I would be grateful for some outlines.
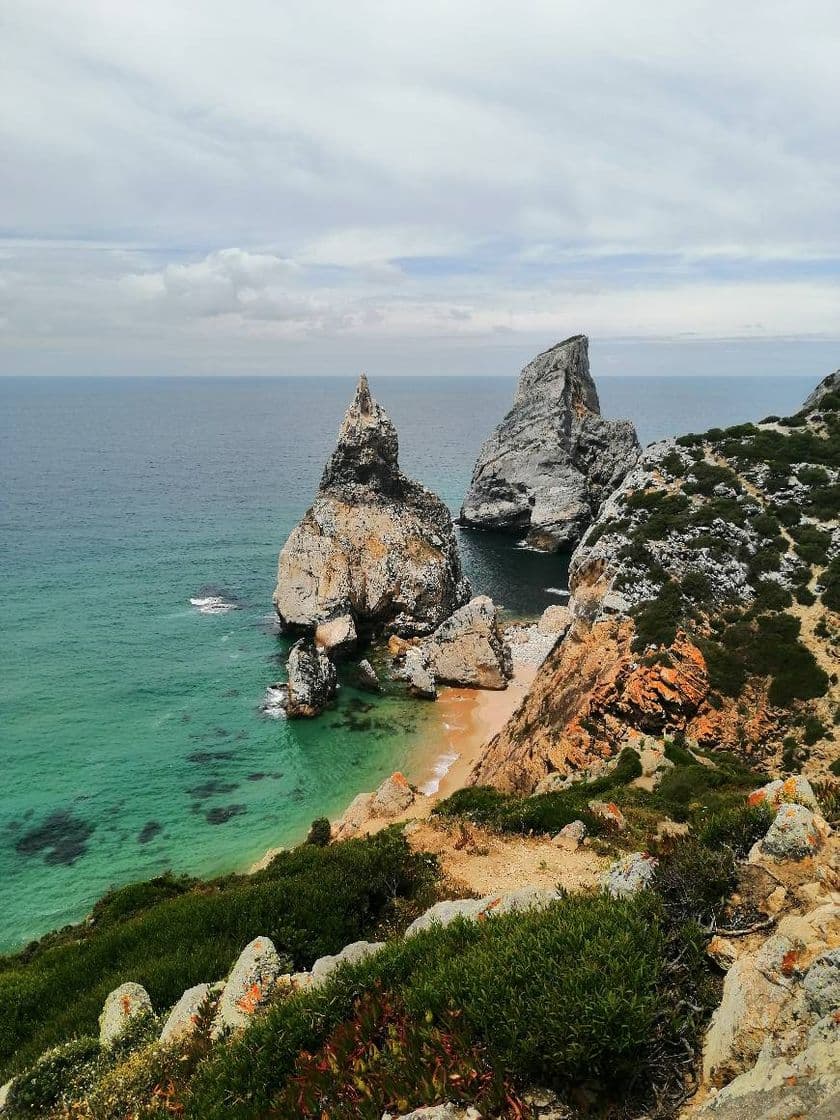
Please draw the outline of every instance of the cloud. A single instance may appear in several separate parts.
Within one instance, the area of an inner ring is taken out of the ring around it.
[[[55,372],[83,369],[118,337],[150,360],[189,351],[196,372],[225,355],[237,371],[262,362],[267,344],[296,369],[319,368],[333,350],[318,340],[340,338],[359,365],[366,347],[404,335],[432,356],[440,336],[503,346],[507,332],[548,341],[570,329],[616,337],[775,337],[791,334],[837,338],[840,271],[840,79],[835,49],[840,23],[837,4],[810,0],[806,12],[788,1],[663,5],[647,0],[533,0],[524,11],[500,0],[341,3],[327,0],[296,6],[249,0],[233,15],[223,0],[110,5],[81,0],[8,0],[4,8],[4,64],[0,79],[0,139],[4,152],[0,307],[13,353],[0,368],[13,373],[29,348],[42,354],[44,336],[56,340]]]

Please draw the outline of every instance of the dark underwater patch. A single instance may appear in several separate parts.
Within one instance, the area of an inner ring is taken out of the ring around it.
[[[198,801],[206,800],[212,797],[232,792],[237,788],[239,783],[235,782],[227,782],[217,779],[210,779],[205,782],[190,788],[186,792]]]
[[[162,832],[163,827],[158,821],[150,820],[142,828],[137,837],[138,844],[145,844],[149,842]]]
[[[18,838],[14,846],[18,853],[27,856],[41,856],[47,865],[72,865],[87,851],[88,841],[95,830],[95,826],[75,816],[67,810],[56,810],[43,819],[41,823],[30,829]]]
[[[247,810],[246,806],[242,804],[234,804],[229,806],[211,808],[206,812],[205,817],[208,823],[215,825],[223,824],[232,818],[239,815],[245,814]]]
[[[204,765],[211,764],[217,761],[229,761],[234,759],[235,755],[233,751],[215,751],[206,750],[202,751],[195,751],[186,756],[188,762]]]

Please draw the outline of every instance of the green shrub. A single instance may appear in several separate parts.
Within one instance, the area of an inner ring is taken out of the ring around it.
[[[331,841],[332,829],[329,819],[325,817],[313,819],[305,842],[321,847],[328,845]]]
[[[63,1044],[46,1052],[27,1070],[16,1079],[12,1088],[6,1110],[12,1120],[22,1117],[42,1117],[60,1101],[63,1095],[77,1082],[85,1079],[85,1074],[91,1072],[100,1055],[99,1043],[94,1037],[83,1037]]]
[[[677,1052],[696,1037],[699,1014],[678,1001],[674,987],[681,983],[681,1001],[691,986],[668,963],[692,956],[690,942],[668,943],[656,897],[649,895],[622,901],[576,894],[543,911],[495,917],[481,923],[458,921],[392,944],[362,965],[341,969],[324,989],[295,996],[272,1008],[240,1038],[217,1050],[198,1071],[186,1101],[186,1120],[253,1120],[268,1115],[292,1119],[287,1103],[290,1077],[300,1072],[299,1057],[303,1050],[327,1067],[342,1023],[355,1024],[361,995],[373,991],[388,993],[391,1004],[405,1009],[417,1032],[422,1024],[446,1034],[457,1021],[459,1038],[453,1056],[477,1046],[476,1062],[486,1054],[493,1069],[506,1071],[514,1085],[538,1084],[563,1090],[601,1081],[600,1096],[619,1091],[623,1100],[649,1092],[651,1074],[664,1054]],[[401,1082],[403,1111],[423,1102],[423,1081],[430,1071],[416,1069],[416,1045],[411,1041],[400,1079],[400,1057],[395,1055],[389,1092],[395,1097]],[[375,1075],[378,1092],[382,1059],[376,1052],[358,1073]]]
[[[704,461],[699,461],[692,466],[688,481],[685,485],[685,492],[690,493],[698,493],[711,498],[717,485],[724,485],[737,492],[741,492],[741,485],[736,475],[730,468],[714,464],[710,464]]]
[[[675,639],[677,628],[682,616],[682,598],[678,584],[671,580],[664,585],[658,598],[641,603],[632,612],[636,629],[631,648],[637,652],[643,652],[649,645],[670,646]]]
[[[697,834],[697,840],[702,846],[715,850],[725,847],[731,850],[736,859],[744,859],[754,844],[765,835],[771,824],[774,816],[772,809],[764,804],[753,806],[741,805],[715,812],[709,815]]]
[[[806,585],[800,585],[795,588],[794,593],[797,602],[804,606],[812,606],[817,600],[815,596]]]
[[[831,543],[832,538],[830,533],[819,529],[812,525],[802,524],[791,529],[790,531],[796,543],[796,550],[798,555],[809,564],[821,566],[828,562],[827,551]]]
[[[695,763],[687,766],[678,766],[665,772],[654,794],[655,803],[676,821],[685,821],[688,817],[692,804],[702,800],[709,791],[717,789],[727,784],[727,776],[718,770]]]
[[[830,763],[829,767],[829,771],[834,775],[840,777],[840,757]]]
[[[128,979],[144,984],[156,1008],[170,1006],[188,986],[226,974],[244,946],[258,934],[268,936],[299,967],[308,967],[319,957],[372,932],[389,914],[395,899],[410,898],[426,888],[431,873],[428,859],[410,850],[404,838],[391,830],[368,839],[353,840],[323,848],[308,844],[278,855],[267,870],[251,876],[231,877],[165,900],[133,916],[100,929],[80,930],[78,940],[45,948],[29,958],[7,956],[0,964],[0,1061],[6,1064],[7,1076],[56,1043],[77,1034],[94,1032],[106,995]]]
[[[727,847],[713,849],[691,838],[687,838],[675,846],[671,852],[661,858],[654,874],[653,887],[660,896],[671,919],[676,923],[695,922],[702,926],[709,926],[719,917],[736,884],[734,853]]]
[[[821,577],[821,583],[823,588],[820,599],[826,608],[840,613],[840,554],[833,560]]]
[[[828,729],[819,719],[813,716],[807,716],[803,728],[803,740],[806,745],[811,746],[827,736]]]
[[[702,603],[711,596],[711,584],[708,576],[699,569],[688,569],[683,576],[680,585],[682,593],[689,601]]]

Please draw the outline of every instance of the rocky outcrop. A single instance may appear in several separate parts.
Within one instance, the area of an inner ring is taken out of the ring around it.
[[[104,1048],[110,1047],[122,1036],[132,1020],[139,1016],[153,1014],[153,1008],[149,995],[145,988],[136,983],[128,982],[121,985],[108,995],[99,1019],[99,1044]]]
[[[249,1025],[255,1013],[264,1006],[283,971],[282,962],[271,939],[264,937],[256,937],[246,946],[235,964],[221,993],[212,1032],[214,1038],[218,1038],[228,1032],[243,1029]]]
[[[379,952],[386,947],[384,942],[357,941],[347,945],[338,954],[321,957],[313,965],[311,975],[311,987],[322,987],[335,971],[343,965],[357,963]]]
[[[356,686],[364,691],[378,694],[381,690],[381,685],[377,674],[370,661],[366,659],[362,659],[358,664],[356,668]]]
[[[343,615],[320,624],[316,627],[314,638],[316,646],[323,649],[333,657],[343,656],[351,652],[356,647],[357,637],[354,621],[351,615]]]
[[[348,615],[360,636],[379,632],[427,636],[469,598],[469,585],[463,575],[449,510],[438,497],[399,470],[397,433],[389,417],[371,395],[366,378],[362,374],[353,401],[345,416],[334,452],[325,469],[315,501],[285,543],[280,554],[274,604],[282,625],[288,630],[312,632],[317,626]]]
[[[576,543],[599,512],[606,497],[616,488],[638,457],[639,445],[632,423],[602,419],[596,388],[589,371],[588,338],[575,335],[539,355],[522,370],[512,409],[481,448],[460,516],[462,525],[511,533],[525,539],[532,547],[551,552]]]
[[[825,377],[805,400],[801,410],[806,413],[821,408],[824,398],[831,394],[840,394],[840,369]]]
[[[411,806],[416,799],[417,793],[401,772],[397,771],[382,782],[375,792],[362,793],[356,796],[333,828],[333,839],[341,840],[353,837],[369,824],[375,822],[392,820]]]
[[[310,640],[302,638],[291,649],[287,665],[288,680],[284,705],[288,718],[309,718],[319,715],[334,698],[337,687],[337,673],[334,665],[325,651]]]
[[[636,852],[624,857],[612,864],[602,878],[602,891],[615,899],[628,897],[650,887],[652,883],[657,863],[656,859],[644,853]]]
[[[545,909],[560,898],[559,892],[537,887],[527,886],[511,891],[488,895],[482,898],[449,900],[436,903],[407,927],[404,937],[409,937],[436,925],[445,926],[458,919],[481,921],[491,916],[499,916],[508,913]]]
[[[186,990],[174,1006],[167,1018],[160,1036],[161,1043],[168,1044],[181,1040],[195,1031],[202,1008],[208,1005],[215,988],[211,984],[201,983]]]
[[[423,647],[428,666],[436,682],[452,685],[496,690],[506,688],[512,673],[511,654],[499,627],[496,607],[488,596],[474,597],[438,627]]]

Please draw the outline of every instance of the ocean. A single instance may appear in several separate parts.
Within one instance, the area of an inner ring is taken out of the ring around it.
[[[0,949],[12,949],[49,930],[80,919],[107,888],[168,871],[206,876],[243,868],[270,847],[298,841],[314,816],[338,814],[353,796],[398,768],[420,781],[439,722],[434,705],[408,700],[395,689],[375,699],[343,686],[337,708],[315,721],[285,722],[259,712],[267,685],[278,679],[287,646],[272,626],[271,603],[278,549],[311,500],[355,383],[354,377],[150,379],[69,378],[0,380],[0,567],[3,631],[0,671],[0,752],[4,777],[0,816]],[[435,490],[457,511],[480,443],[511,404],[515,379],[451,378],[375,378],[371,388],[399,427],[403,470]],[[599,380],[603,414],[632,418],[643,441],[795,410],[817,378],[615,378]],[[461,533],[462,556],[475,591],[491,594],[512,616],[538,612],[566,586],[567,558],[539,556],[492,535]],[[237,606],[226,613],[204,613],[189,602],[217,595]]]

